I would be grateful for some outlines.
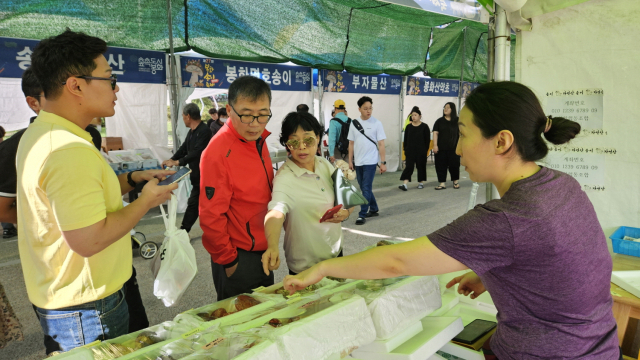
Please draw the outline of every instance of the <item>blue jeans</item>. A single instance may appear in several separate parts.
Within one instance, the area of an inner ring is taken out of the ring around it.
[[[45,335],[51,337],[59,346],[60,351],[66,352],[97,340],[105,340],[115,338],[128,333],[129,325],[129,316],[127,304],[125,300],[124,288],[103,299],[75,306],[52,310],[35,307],[40,323]]]
[[[373,181],[375,174],[377,165],[371,165],[355,166],[357,179],[359,185],[364,197],[368,200],[369,204],[367,205],[362,205],[358,216],[364,218],[368,211],[377,212],[379,209],[376,200],[372,191],[372,187]]]

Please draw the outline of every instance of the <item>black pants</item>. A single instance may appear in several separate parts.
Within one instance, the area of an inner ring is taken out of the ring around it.
[[[341,248],[341,250],[337,256],[335,257],[342,257],[343,255],[343,251]],[[289,275],[296,275],[299,274],[294,272],[290,270],[289,270]]]
[[[418,173],[418,177],[417,181],[421,183],[422,182],[426,182],[427,178],[426,168],[427,158],[426,154],[422,155],[416,156],[411,156],[407,155],[406,160],[406,166],[401,175],[400,180],[402,181],[407,180],[411,183],[411,179],[414,169],[414,165],[417,169]]]
[[[262,286],[267,287],[274,284],[274,274],[272,270],[269,275],[265,275],[261,261],[264,251],[248,251],[238,248],[238,261],[236,271],[228,278],[224,266],[213,262],[211,263],[213,280],[217,295],[218,301],[245,293],[252,293],[254,289]]]
[[[135,266],[132,270],[132,275],[128,281],[124,284],[125,294],[125,300],[127,303],[129,310],[129,333],[137,331],[149,327],[149,323],[139,290],[137,282]],[[55,351],[61,351],[59,344],[50,335],[44,335],[44,343],[47,355]],[[32,306],[39,320],[39,317],[35,305]]]
[[[447,170],[449,171],[452,181],[456,181],[459,180],[460,168],[460,156],[456,155],[455,150],[439,150],[435,155],[435,164],[438,182],[442,183],[446,182]]]
[[[187,204],[187,208],[184,215],[181,228],[186,230],[188,234],[199,215],[199,206],[200,184],[200,177],[198,173],[197,176],[191,177],[191,181],[192,187],[191,194],[188,200]]]
[[[133,267],[132,277],[124,284],[125,294],[125,300],[127,303],[129,311],[129,333],[144,329],[149,327],[149,323],[144,305],[143,305],[137,281],[135,267]]]

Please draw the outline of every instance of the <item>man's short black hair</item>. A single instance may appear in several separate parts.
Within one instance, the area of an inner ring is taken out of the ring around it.
[[[263,80],[253,76],[245,75],[246,76],[241,76],[231,83],[228,93],[228,103],[233,106],[236,102],[238,98],[243,97],[252,102],[254,102],[264,96],[268,97],[270,104],[271,102],[271,90],[268,84]]]
[[[323,128],[315,117],[309,113],[299,112],[289,112],[284,119],[281,126],[280,143],[283,146],[289,151],[289,149],[286,145],[290,135],[296,133],[300,127],[305,131],[313,131],[317,138],[319,144],[321,141],[323,132]]]
[[[222,108],[218,109],[218,116],[221,117],[228,117],[228,115],[225,107],[220,107]]]
[[[198,106],[197,105],[193,103],[188,103],[190,104],[185,105],[183,109],[183,115],[187,115],[191,117],[191,119],[196,120],[200,120],[201,118],[200,110]]]
[[[208,111],[208,113],[211,115],[215,113],[217,114],[218,110],[212,107],[212,109],[211,107]]]
[[[74,32],[67,28],[62,34],[42,40],[33,51],[31,67],[48,99],[55,100],[62,92],[62,83],[72,76],[90,76],[97,66],[94,60],[107,51],[107,45],[105,41],[99,38],[87,35],[81,32]]]
[[[309,111],[309,107],[305,104],[299,104],[296,109],[297,112],[303,112],[308,113]]]
[[[37,98],[39,102],[40,95],[43,91],[36,77],[31,68],[29,68],[23,72],[22,77],[21,86],[25,97],[29,96]]]
[[[372,100],[371,98],[367,96],[364,96],[360,98],[357,103],[359,108],[360,108],[367,102],[371,103],[372,105]]]

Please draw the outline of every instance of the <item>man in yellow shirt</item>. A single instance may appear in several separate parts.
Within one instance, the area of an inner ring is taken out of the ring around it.
[[[32,56],[32,69],[43,89],[47,102],[37,118],[22,137],[17,154],[17,203],[20,257],[29,299],[36,307],[44,333],[56,340],[64,352],[94,341],[112,338],[128,333],[129,317],[123,286],[132,273],[130,231],[148,210],[166,201],[177,185],[158,186],[159,179],[173,172],[169,171],[143,171],[116,176],[95,147],[89,134],[85,130],[92,118],[113,116],[118,86],[104,55],[108,47],[103,40],[68,30],[60,35],[43,40],[35,49]],[[148,181],[137,200],[123,209],[121,197],[141,181]]]

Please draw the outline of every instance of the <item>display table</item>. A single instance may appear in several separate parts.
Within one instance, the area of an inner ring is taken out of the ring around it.
[[[613,312],[618,328],[618,337],[625,359],[631,359],[640,358],[640,354],[632,354],[632,346],[637,334],[637,330],[640,319],[640,299],[611,282],[611,292],[613,299]],[[618,254],[612,255],[613,263],[613,271],[619,271],[640,270],[640,258]]]

